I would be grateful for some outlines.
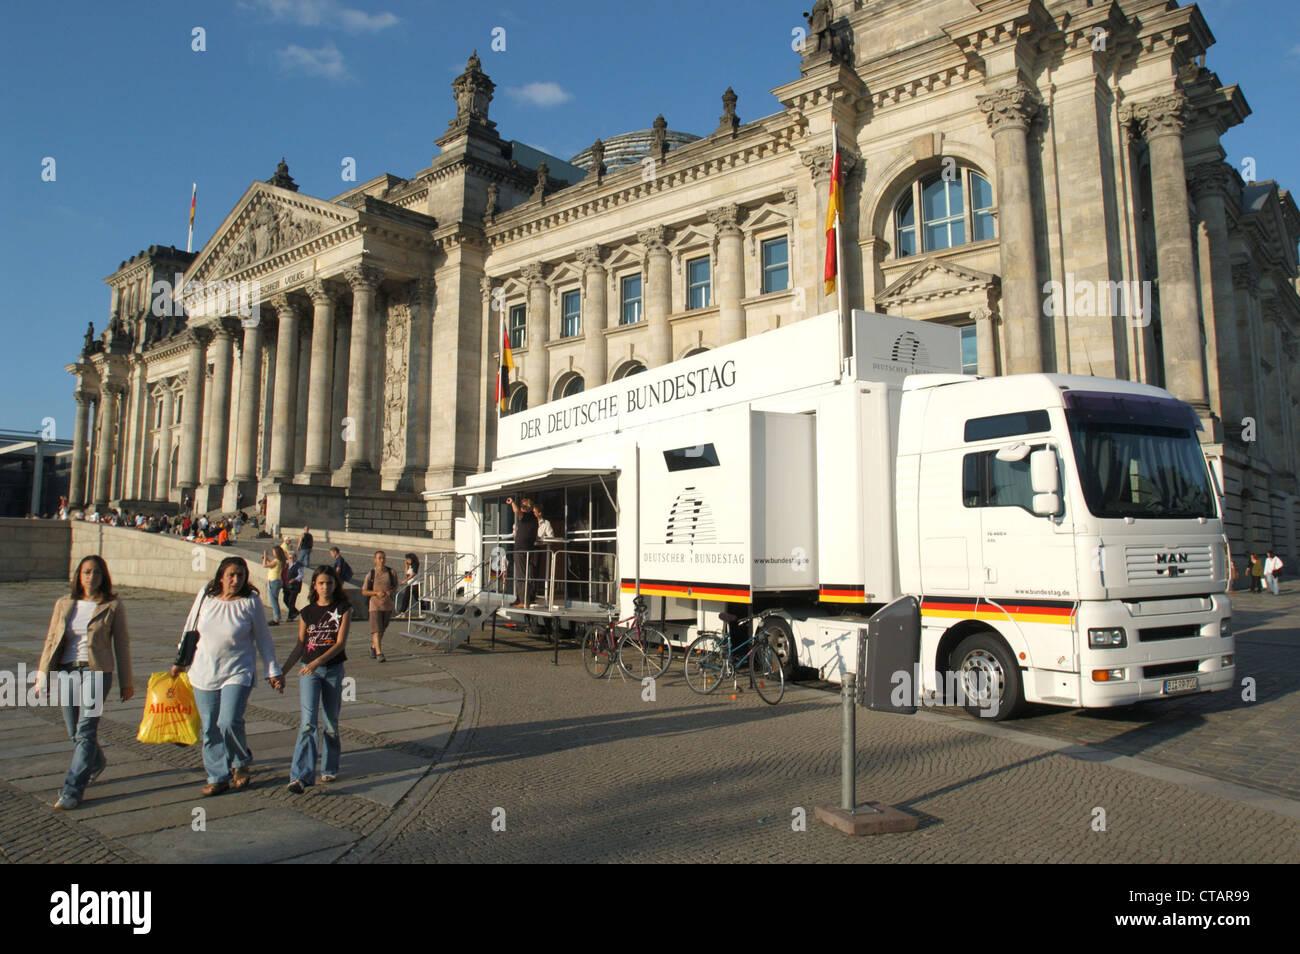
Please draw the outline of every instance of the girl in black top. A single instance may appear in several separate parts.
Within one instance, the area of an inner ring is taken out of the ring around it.
[[[298,642],[284,665],[285,673],[300,657],[304,664],[300,672],[301,725],[291,766],[290,792],[301,793],[315,781],[317,757],[317,712],[319,708],[325,743],[321,780],[327,783],[336,779],[341,751],[338,724],[344,674],[345,646],[352,608],[332,566],[321,566],[313,573],[311,589],[312,601],[300,610]]]

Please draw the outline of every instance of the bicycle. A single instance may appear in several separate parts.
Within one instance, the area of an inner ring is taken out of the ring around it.
[[[770,611],[765,611],[743,618],[728,612],[719,613],[719,618],[725,628],[721,634],[715,631],[701,632],[686,650],[684,670],[688,687],[700,694],[710,694],[728,677],[735,683],[737,670],[748,661],[751,685],[765,702],[775,705],[783,698],[785,681],[780,656],[763,626],[758,626],[754,635],[733,647],[731,633],[733,629],[765,619]]]
[[[672,657],[672,646],[662,632],[645,624],[646,604],[645,599],[639,596],[634,599],[634,614],[626,619],[591,626],[583,641],[582,652],[584,667],[596,679],[605,676],[615,659],[623,672],[630,678],[658,677],[669,667]]]

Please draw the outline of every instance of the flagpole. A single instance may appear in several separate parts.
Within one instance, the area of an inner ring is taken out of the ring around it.
[[[840,342],[840,370],[844,371],[846,354],[846,338],[844,322],[843,290],[844,260],[842,252],[840,207],[843,201],[841,192],[835,212],[836,274],[835,279],[836,283],[838,327]],[[837,122],[832,119],[832,168],[838,155]],[[842,191],[842,183],[836,183],[836,187]]]
[[[187,253],[192,253],[193,228],[196,203],[197,185],[195,181],[192,185],[192,199],[189,220],[187,243]]]

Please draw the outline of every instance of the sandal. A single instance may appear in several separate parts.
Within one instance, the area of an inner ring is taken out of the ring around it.
[[[386,656],[380,651],[377,656],[378,662],[382,663],[386,663]]]
[[[331,783],[336,781],[337,776],[330,774],[322,774],[319,780],[323,783]]]
[[[289,791],[295,794],[302,794],[306,790],[304,785],[301,781],[294,779],[296,780],[291,780],[287,787]]]
[[[239,767],[232,770],[232,780],[231,784],[234,789],[241,790],[248,787],[251,783],[251,771],[245,767]]]
[[[228,791],[230,787],[230,783],[225,780],[220,782],[210,783],[202,788],[201,793],[204,797],[218,795]]]

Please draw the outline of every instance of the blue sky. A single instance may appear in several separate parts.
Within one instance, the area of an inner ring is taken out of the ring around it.
[[[0,72],[7,95],[0,104],[0,206],[5,240],[0,269],[6,307],[0,317],[8,356],[0,380],[0,429],[39,430],[43,417],[55,417],[59,437],[71,437],[73,380],[62,367],[76,358],[87,321],[103,329],[110,297],[101,280],[150,243],[184,246],[191,181],[200,186],[194,248],[199,249],[252,181],[268,178],[282,154],[303,192],[328,198],[349,187],[339,174],[344,157],[355,157],[358,182],[388,171],[405,177],[428,166],[454,109],[450,85],[475,47],[498,89],[490,111],[500,133],[566,159],[599,137],[646,127],[662,111],[672,128],[704,135],[716,128],[724,88],[734,86],[743,122],[780,109],[769,90],[798,76],[790,40],[811,0],[592,2],[585,0],[497,4],[347,0],[248,0],[158,3],[86,1],[9,6],[0,40]],[[1254,157],[1258,176],[1300,189],[1300,130],[1293,113],[1300,81],[1300,5],[1286,0],[1208,0],[1200,5],[1217,40],[1207,61],[1225,83],[1241,85],[1254,115],[1224,138],[1231,162]],[[54,158],[55,181],[41,181],[44,158]],[[203,28],[206,51],[194,51],[194,28]],[[505,51],[492,50],[494,30],[504,30]]]

